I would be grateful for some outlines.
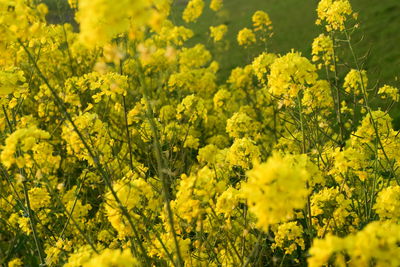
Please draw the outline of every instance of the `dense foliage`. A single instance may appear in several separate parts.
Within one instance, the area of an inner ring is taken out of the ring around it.
[[[369,81],[363,60],[354,49],[353,33],[358,29],[357,16],[348,0],[320,0],[316,8],[321,34],[310,44],[312,55],[304,55],[293,50],[281,55],[268,50],[268,42],[273,33],[273,23],[266,12],[257,10],[249,21],[249,26],[237,32],[237,41],[244,51],[262,43],[266,49],[246,65],[233,68],[227,81],[220,78],[217,57],[204,44],[186,45],[194,34],[190,28],[208,7],[218,15],[223,9],[223,0],[189,0],[182,16],[185,25],[175,25],[170,16],[171,0],[69,0],[79,26],[78,32],[69,24],[52,25],[46,22],[47,7],[39,1],[17,0],[0,0],[0,263],[4,266],[273,266],[400,266],[400,170],[400,140],[388,112],[399,100],[398,88]],[[230,26],[222,24],[209,28],[210,42],[218,53],[230,53],[224,38]]]

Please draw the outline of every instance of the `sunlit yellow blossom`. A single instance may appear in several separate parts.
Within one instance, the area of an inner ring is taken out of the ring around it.
[[[380,192],[379,193],[374,208],[377,213],[381,219],[392,219],[396,221],[400,218],[400,187],[398,186],[391,186],[389,187],[384,189]]]
[[[311,267],[320,267],[324,266],[330,262],[331,257],[337,253],[340,253],[345,248],[345,244],[341,238],[329,234],[323,239],[315,239],[312,246],[309,251],[311,256],[308,260],[308,265]],[[335,261],[337,266],[344,266],[346,265],[340,264],[340,261]],[[337,255],[340,257],[340,254]]]
[[[19,226],[23,232],[29,235],[32,233],[32,229],[31,227],[29,218],[26,216],[22,217],[20,217],[18,218],[18,222]]]
[[[247,138],[242,138],[240,139],[236,139],[232,145],[229,149],[227,156],[228,163],[232,166],[236,166],[241,167],[244,169],[249,169],[252,165],[253,162],[259,162],[260,156],[260,152],[258,147],[254,143],[251,139]]]
[[[257,216],[257,226],[267,232],[270,225],[287,221],[293,218],[295,209],[301,209],[305,207],[309,191],[306,187],[307,180],[309,180],[310,176],[306,169],[297,163],[297,160],[306,156],[281,156],[275,153],[267,162],[256,166],[247,173],[248,181],[244,183],[242,188],[244,197],[247,199],[250,211]]]
[[[332,235],[328,235],[322,240],[315,240],[309,252],[311,256],[308,261],[309,266],[323,266],[334,261],[336,266],[346,266],[346,257],[352,266],[368,266],[372,261],[378,266],[398,266],[400,263],[400,257],[398,243],[400,240],[400,226],[396,224],[388,222],[372,222],[360,231],[354,234],[341,238]],[[331,257],[335,260],[330,261]]]
[[[146,1],[128,0],[120,1],[117,3],[112,3],[102,0],[79,0],[79,7],[77,15],[77,19],[80,24],[80,36],[85,45],[91,46],[102,45],[106,43],[118,34],[129,30],[129,17],[134,16],[138,24],[140,20],[144,25],[147,13],[144,11],[148,4]]]
[[[261,54],[253,60],[252,65],[253,70],[255,74],[260,82],[266,83],[267,79],[267,73],[269,72],[271,64],[272,64],[277,57],[275,54],[263,52],[262,54]]]
[[[231,216],[234,210],[237,206],[239,204],[240,194],[239,190],[236,189],[232,187],[230,187],[219,196],[216,205],[216,212],[219,214],[224,214],[224,218],[225,216],[227,218]]]
[[[41,143],[38,143],[39,141],[48,139],[50,138],[50,134],[34,126],[31,127],[19,129],[14,132],[6,139],[5,144],[2,151],[0,157],[2,162],[8,169],[14,164],[21,168],[26,165],[28,166],[32,166],[34,157],[38,157],[51,156],[52,152],[51,148],[48,152],[50,154],[40,154],[42,149],[38,149]],[[30,151],[36,151],[33,153],[33,157],[28,153],[26,153]],[[59,159],[57,157],[53,159],[56,161]],[[21,152],[23,153],[16,153]]]
[[[133,257],[130,250],[126,249],[122,251],[121,250],[117,250],[105,249],[106,250],[102,251],[100,255],[97,255],[91,258],[91,260],[84,264],[82,265],[85,267],[114,267],[135,266],[140,266],[139,262]]]
[[[211,144],[199,149],[199,150],[197,158],[200,163],[206,163],[215,164],[218,151],[219,150],[218,147],[212,144]]]
[[[222,24],[218,26],[210,26],[210,37],[214,39],[212,40],[215,42],[221,41],[225,35],[228,29],[226,25],[224,24]]]
[[[113,227],[118,231],[119,237],[122,239],[132,234],[132,230],[128,220],[124,216],[119,206],[119,202],[125,207],[127,211],[133,214],[134,210],[142,208],[145,206],[154,211],[156,210],[159,204],[158,200],[154,196],[154,192],[149,184],[141,178],[137,178],[134,174],[128,173],[124,178],[113,185],[113,188],[117,195],[119,201],[117,201],[110,191],[107,196],[107,204],[106,209],[107,213],[107,217]]]
[[[159,257],[168,258],[168,257],[164,248],[166,248],[169,253],[173,252],[174,261],[177,257],[176,248],[172,234],[173,233],[163,233],[161,237],[162,239],[160,240],[164,240],[163,244],[161,244],[159,240],[155,238],[151,249],[149,252],[150,255],[156,255]],[[178,236],[177,240],[180,250],[182,257],[185,261],[190,259],[190,248],[191,240],[188,238],[182,238]]]
[[[241,67],[237,67],[231,71],[228,81],[230,83],[235,87],[244,89],[252,85],[252,78],[253,70],[251,65],[248,65],[243,68]]]
[[[368,79],[367,74],[365,70],[361,70],[360,72],[357,70],[353,69],[349,71],[344,80],[344,85],[343,85],[345,89],[348,93],[352,92],[356,94],[366,93],[366,91],[368,83]]]
[[[94,252],[89,245],[85,245],[87,246],[81,246],[76,248],[74,252],[75,253],[70,254],[70,255],[67,262],[64,266],[69,267],[75,267],[82,266],[91,260],[92,256],[95,256],[92,254],[96,254]]]
[[[217,183],[216,179],[215,174],[212,170],[207,167],[204,167],[197,172],[192,174],[189,176],[183,175],[179,185],[176,200],[173,201],[172,205],[174,209],[178,216],[184,219],[188,222],[195,220],[201,219],[202,214],[204,214],[207,209],[207,205],[209,202],[218,191]]]
[[[320,23],[325,22],[327,31],[337,30],[342,31],[345,29],[345,23],[349,16],[353,14],[352,8],[348,0],[321,0],[318,5],[317,11],[318,17],[317,24],[322,24]]]
[[[100,160],[108,160],[111,156],[110,152],[111,150],[111,145],[107,140],[106,135],[107,137],[106,128],[105,130],[106,125],[99,119],[97,114],[93,113],[85,113],[80,116],[76,117],[74,123],[87,139],[90,135],[91,144],[97,148],[103,151],[103,155]],[[95,164],[92,156],[85,146],[80,137],[75,131],[72,125],[68,124],[63,127],[62,136],[67,143],[67,152],[76,156],[82,160],[88,160],[89,163],[93,165]]]
[[[244,113],[240,112],[236,112],[230,119],[227,120],[226,132],[227,131],[230,137],[235,138],[252,137],[256,134],[259,129],[260,125],[251,118]]]
[[[21,259],[19,258],[15,258],[11,260],[8,263],[8,267],[19,267],[23,266],[23,263]]]
[[[321,69],[323,65],[330,67],[331,71],[333,68],[333,63],[336,59],[334,53],[334,47],[332,39],[328,36],[323,34],[320,34],[319,36],[315,38],[312,44],[312,54],[313,56],[311,61],[316,62],[320,60],[324,63],[318,64],[319,69],[320,67]]]
[[[315,194],[311,198],[311,213],[313,217],[313,225],[316,227],[318,236],[322,236],[328,233],[333,232],[339,227],[351,231],[355,229],[356,224],[355,215],[351,210],[351,201],[346,198],[345,194],[341,193],[337,188],[324,188],[324,189]]]
[[[271,71],[268,80],[269,90],[272,94],[283,98],[284,104],[288,104],[292,102],[292,99],[297,97],[300,91],[308,86],[313,85],[316,81],[318,76],[316,72],[316,67],[306,58],[301,56],[301,54],[297,52],[291,52],[275,60],[270,67]]]
[[[262,11],[256,11],[253,15],[252,17],[253,25],[256,31],[260,30],[264,30],[269,29],[267,30],[272,30],[272,21],[271,21],[269,16],[266,12]]]
[[[254,33],[251,29],[246,28],[242,28],[244,29],[240,30],[237,36],[237,40],[240,46],[248,46],[255,43],[256,41],[256,37]]]
[[[275,242],[272,247],[275,248],[281,248],[285,250],[285,254],[291,254],[299,247],[304,250],[305,249],[305,245],[303,237],[303,229],[301,225],[299,225],[295,222],[289,222],[279,225],[274,237]]]
[[[0,70],[0,96],[2,95],[6,95],[11,93],[19,87],[21,87],[26,86],[25,81],[24,72],[15,68],[10,69]]]
[[[227,101],[230,99],[231,95],[231,94],[228,90],[224,89],[220,89],[214,96],[213,99],[214,105],[216,108],[220,108],[225,105],[226,105]]]
[[[211,0],[210,5],[210,9],[212,9],[214,11],[219,11],[223,6],[223,0]]]
[[[181,51],[179,55],[179,63],[183,66],[189,68],[196,68],[201,67],[208,63],[211,59],[211,55],[209,51],[201,44],[198,44],[191,48],[183,48]]]
[[[171,44],[180,46],[184,44],[185,41],[189,39],[194,35],[193,31],[183,26],[177,26],[173,25],[171,21],[165,21],[159,32],[159,38],[165,42],[169,45]]]
[[[398,89],[392,86],[386,85],[382,86],[384,87],[379,88],[378,93],[379,94],[380,94],[383,99],[389,98],[394,101],[397,102],[399,102],[400,98],[399,91]]]
[[[177,107],[177,119],[186,119],[191,123],[195,122],[196,120],[200,118],[206,120],[207,118],[207,111],[204,104],[204,100],[201,98],[194,95],[190,95],[190,96],[185,97],[182,101]]]
[[[303,96],[302,100],[302,104],[305,108],[304,111],[305,113],[320,112],[320,114],[328,115],[332,111],[333,107],[333,102],[331,88],[329,82],[325,80],[317,80],[314,85],[306,89]]]
[[[187,5],[184,11],[183,12],[182,17],[185,22],[195,22],[201,15],[203,11],[204,5],[204,1],[202,0],[190,0]]]
[[[30,189],[28,193],[29,197],[30,205],[31,209],[35,211],[39,210],[41,208],[45,207],[50,204],[50,196],[46,189],[42,187],[37,187]]]

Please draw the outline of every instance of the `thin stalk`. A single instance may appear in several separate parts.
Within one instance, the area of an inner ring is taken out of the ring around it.
[[[333,44],[333,52],[334,72],[334,86],[336,90],[337,106],[336,105],[337,113],[337,117],[339,126],[340,142],[341,149],[344,145],[344,132],[341,111],[341,96],[338,84],[337,65],[336,59],[335,40],[334,35],[335,34],[331,33],[331,37]]]
[[[71,220],[78,231],[96,254],[100,254],[99,253],[92,241],[90,239],[79,225],[77,221],[73,218],[72,213],[73,210],[72,209],[69,213],[66,207],[58,197],[54,197],[67,215],[68,219]],[[47,188],[48,190],[52,196],[56,196],[56,192],[53,191],[50,185],[49,179],[45,178],[47,184]],[[62,236],[63,233],[66,226],[65,224],[65,226],[60,236]]]
[[[360,81],[362,90],[362,94],[365,104],[365,106],[367,110],[370,117],[370,120],[372,125],[379,145],[385,158],[387,161],[391,169],[392,176],[396,176],[393,168],[393,163],[390,161],[388,156],[385,150],[379,135],[378,127],[374,119],[373,118],[371,108],[369,107],[367,95],[367,89],[365,88],[363,79],[360,66],[357,58],[354,51],[351,41],[351,39],[346,29],[345,28],[345,33],[349,47],[360,78]],[[397,178],[397,183],[400,184],[399,180]]]
[[[299,111],[300,123],[302,134],[302,153],[305,154],[306,154],[306,145],[304,125],[304,121],[301,102],[300,93],[297,96],[298,103],[299,107]],[[307,206],[309,234],[310,238],[310,243],[312,243],[313,236],[312,225],[312,220],[311,205],[310,194],[308,194],[307,199]],[[310,187],[307,181],[307,188],[311,188]]]
[[[176,250],[177,258],[177,266],[183,266],[183,260],[181,254],[174,223],[173,214],[170,204],[171,199],[170,196],[170,189],[166,178],[164,175],[163,161],[161,151],[161,147],[159,142],[157,126],[154,119],[153,112],[148,99],[148,95],[147,88],[141,67],[140,69],[140,81],[143,91],[143,95],[146,102],[146,108],[147,118],[150,124],[154,139],[153,145],[155,150],[155,154],[157,165],[158,174],[162,184],[162,193],[164,200],[168,218],[168,222],[170,226]]]
[[[131,170],[136,170],[136,167],[135,169],[133,163],[132,146],[131,141],[129,128],[127,116],[127,111],[126,98],[124,95],[122,96],[123,102],[124,113],[124,117],[126,132],[127,140],[129,152],[129,162]]]
[[[29,219],[31,227],[32,233],[37,250],[37,251],[39,258],[41,267],[42,266],[46,266],[44,255],[45,255],[42,247],[38,238],[36,226],[36,224],[33,217],[32,212],[30,205],[29,195],[27,190],[26,181],[24,181],[23,184],[23,188],[25,199],[27,209],[26,209]]]

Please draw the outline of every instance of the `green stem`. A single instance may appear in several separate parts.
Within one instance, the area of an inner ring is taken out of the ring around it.
[[[44,252],[42,247],[38,238],[36,226],[36,224],[33,217],[32,212],[30,205],[29,195],[27,190],[26,181],[24,181],[23,184],[23,188],[25,199],[27,209],[26,209],[29,219],[33,236],[34,240],[37,250],[38,255],[40,260],[40,265],[42,266],[46,266],[45,260],[44,257]]]
[[[163,190],[162,191],[163,196],[168,218],[168,222],[170,226],[173,237],[174,243],[176,249],[177,259],[177,266],[181,267],[185,266],[182,258],[177,236],[175,229],[175,225],[173,217],[173,213],[170,204],[171,199],[170,194],[170,187],[166,178],[164,175],[163,161],[161,151],[161,147],[159,142],[157,126],[155,122],[153,113],[148,96],[147,88],[141,67],[139,65],[140,81],[143,91],[143,96],[146,102],[146,108],[147,118],[150,124],[154,139],[153,145],[154,145],[156,161],[158,174],[161,181]]]

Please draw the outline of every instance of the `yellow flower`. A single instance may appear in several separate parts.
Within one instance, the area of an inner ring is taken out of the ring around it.
[[[50,203],[50,196],[46,189],[42,187],[35,187],[31,189],[30,189],[28,193],[29,197],[30,204],[31,208],[33,211],[37,211],[41,208],[48,206]]]
[[[390,186],[384,189],[380,192],[379,193],[374,208],[376,212],[379,216],[381,220],[387,219],[391,219],[397,222],[400,217],[400,186],[395,185],[397,186]]]
[[[232,187],[230,187],[226,190],[218,197],[216,205],[216,213],[219,214],[224,214],[224,217],[227,218],[231,217],[232,214],[234,210],[237,206],[239,204],[240,194],[239,190],[236,189]]]
[[[332,256],[336,253],[341,251],[345,248],[345,244],[341,238],[334,236],[328,233],[324,239],[315,239],[312,246],[309,251],[311,256],[308,260],[308,265],[311,267],[319,267],[326,266]],[[337,265],[335,266],[346,266],[344,265]],[[338,263],[340,262],[335,262]]]
[[[256,41],[256,37],[254,33],[251,29],[246,28],[242,28],[244,29],[240,30],[237,36],[237,40],[240,46],[248,46],[255,43]]]
[[[249,211],[255,215],[257,219],[257,226],[263,230],[268,231],[270,225],[285,222],[294,218],[295,210],[304,208],[306,204],[309,191],[306,187],[306,183],[310,179],[310,175],[307,170],[303,165],[298,163],[304,160],[305,155],[295,156],[288,155],[284,156],[278,154],[274,154],[266,162],[256,166],[251,170],[247,172],[248,181],[242,185],[242,189],[243,195],[248,202],[249,207]]]
[[[211,0],[210,5],[210,9],[212,9],[214,11],[219,11],[223,6],[223,0]]]
[[[179,56],[179,63],[181,67],[192,68],[197,68],[202,67],[208,63],[211,59],[211,53],[206,49],[204,45],[200,44],[198,44],[191,48],[183,48],[180,53]]]
[[[251,139],[247,138],[237,138],[229,149],[227,155],[227,160],[232,167],[236,166],[240,167],[244,169],[249,169],[254,162],[259,162],[260,158],[260,152],[258,147],[254,143]]]
[[[316,72],[316,68],[306,57],[302,57],[300,53],[293,51],[275,60],[270,67],[271,71],[268,79],[269,91],[274,95],[283,99],[283,103],[287,105],[293,103],[293,99],[297,97],[299,92],[308,86],[316,83],[318,76]]]
[[[275,54],[263,52],[262,54],[261,54],[253,60],[252,65],[253,71],[257,77],[260,82],[265,83],[266,83],[267,79],[267,73],[269,72],[271,64],[274,62],[277,57]]]
[[[304,250],[305,249],[305,245],[303,237],[303,227],[295,222],[288,222],[279,225],[277,230],[275,232],[275,236],[274,240],[275,242],[272,246],[273,249],[280,248],[284,249],[285,254],[292,254],[298,247]]]
[[[130,17],[135,15],[135,19],[136,23],[141,24],[138,22],[144,23],[146,19],[146,14],[145,9],[148,5],[147,1],[137,0],[124,0],[116,2],[111,2],[103,0],[79,0],[79,8],[76,17],[80,25],[80,37],[83,43],[89,47],[100,46],[107,43],[118,34],[128,31],[130,25],[129,23]]]
[[[187,5],[183,13],[182,17],[185,22],[195,22],[201,15],[203,11],[204,5],[204,1],[202,0],[190,0]]]
[[[201,169],[196,173],[192,173],[190,176],[182,175],[181,178],[175,200],[171,204],[177,216],[185,220],[186,222],[190,223],[197,220],[201,220],[201,216],[206,212],[208,204],[217,192],[217,191],[215,172],[206,166]]]
[[[324,266],[331,262],[336,266],[348,266],[347,262],[352,266],[370,266],[371,262],[378,266],[398,266],[400,263],[400,257],[398,243],[400,240],[400,225],[389,222],[382,222],[376,221],[368,224],[365,228],[358,232],[347,236],[343,238],[336,237],[329,234],[322,240],[318,239],[314,240],[313,244],[309,251],[311,256],[308,260],[309,267],[315,267]]]
[[[353,14],[352,8],[348,0],[321,0],[318,5],[317,11],[318,17],[317,24],[322,24],[320,23],[325,22],[327,31],[337,30],[342,31],[345,29],[345,23],[348,17]]]
[[[227,120],[227,124],[226,129],[230,137],[234,138],[253,137],[254,137],[259,130],[260,125],[247,115],[245,113],[241,112],[235,112],[231,118]]]
[[[7,95],[11,93],[15,90],[20,87],[26,87],[24,73],[23,71],[16,68],[7,68],[9,69],[1,70],[0,68],[0,97],[3,95]]]
[[[224,89],[220,89],[217,93],[216,92],[213,98],[214,107],[216,108],[220,108],[227,104],[228,100],[231,98],[231,94],[228,90]]]
[[[87,262],[82,265],[84,267],[121,267],[130,266],[134,267],[135,266],[139,267],[140,265],[138,261],[133,256],[130,249],[119,250],[119,249],[114,250],[110,249],[104,249],[99,255],[95,255]]]
[[[357,70],[353,69],[348,72],[348,73],[345,77],[344,81],[344,85],[343,85],[347,93],[353,92],[357,95],[365,92],[366,93],[368,83],[368,79],[367,74],[365,70],[361,70],[360,72]]]
[[[331,92],[331,88],[329,82],[325,80],[317,80],[314,85],[306,89],[303,96],[302,100],[302,104],[304,107],[304,112],[307,114],[314,112],[321,114],[326,115],[330,114],[334,108],[333,104],[334,105]]]
[[[324,63],[317,66],[321,69],[323,64],[327,66],[328,66],[332,71],[334,66],[333,64],[336,59],[334,56],[334,47],[332,39],[330,37],[323,34],[320,34],[319,36],[315,38],[312,44],[312,56],[313,54],[312,61],[315,62],[320,60]]]
[[[21,259],[19,258],[15,258],[11,260],[8,263],[8,267],[19,267],[23,266],[23,263]]]
[[[186,97],[182,100],[182,101],[177,107],[177,113],[176,117],[178,120],[185,119],[189,122],[192,123],[199,119],[207,120],[207,110],[203,99],[194,95],[190,95]]]
[[[386,85],[382,86],[384,87],[379,88],[378,93],[379,94],[380,94],[383,99],[386,99],[388,96],[392,101],[399,102],[400,98],[399,91],[398,89],[392,86]]]
[[[222,40],[226,33],[228,28],[227,27],[226,25],[222,24],[223,25],[215,26],[210,26],[210,35],[214,42],[217,42]]]
[[[8,169],[14,164],[21,168],[25,166],[33,166],[33,159],[43,159],[47,157],[52,157],[52,149],[47,146],[42,147],[48,152],[46,153],[42,153],[41,144],[39,141],[48,139],[50,138],[50,134],[43,130],[39,129],[35,125],[28,128],[22,128],[17,130],[7,137],[6,141],[0,156],[1,161]],[[19,148],[22,153],[19,155],[16,153]],[[58,158],[51,158],[52,160],[57,161]],[[30,151],[34,152],[32,156],[31,153],[26,153]],[[49,161],[49,158],[45,159]]]
[[[253,15],[252,17],[253,25],[256,31],[263,30],[272,30],[272,22],[270,19],[269,15],[263,11],[256,11]]]

